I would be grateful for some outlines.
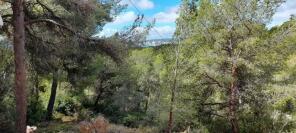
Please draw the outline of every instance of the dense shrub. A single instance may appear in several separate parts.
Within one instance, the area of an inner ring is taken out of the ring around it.
[[[28,124],[33,125],[34,125],[42,121],[43,120],[44,120],[46,112],[44,106],[43,106],[41,101],[39,99],[33,98],[31,99],[30,99],[28,107],[27,114]]]
[[[6,101],[0,101],[0,130],[1,133],[13,133],[15,128],[14,127],[14,121],[15,111],[13,107],[14,106],[6,106],[9,105],[13,105],[13,101],[8,101],[4,100]]]
[[[79,107],[79,106],[73,99],[67,98],[68,99],[64,99],[64,101],[58,101],[58,103],[56,111],[65,115],[71,116],[69,115],[74,115],[74,113],[76,113]]]

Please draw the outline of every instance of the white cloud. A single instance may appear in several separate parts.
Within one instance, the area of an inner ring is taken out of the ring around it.
[[[154,8],[155,4],[154,5],[153,1],[149,0],[123,0],[119,3],[122,5],[127,5],[129,6],[134,5],[138,8],[145,10],[146,9],[150,9]]]
[[[137,17],[137,15],[132,11],[128,11],[130,12],[125,12],[122,14],[121,14],[115,18],[115,20],[110,24],[121,24],[130,22],[134,21]]]
[[[148,0],[141,0],[136,4],[139,8],[144,9],[150,9],[154,8],[154,3],[152,1]]]
[[[157,26],[150,30],[147,40],[148,38],[148,40],[153,39],[158,39],[171,38],[173,36],[175,31],[175,27],[173,26]],[[119,29],[108,27],[109,28],[104,28],[104,30],[98,34],[94,35],[95,36],[104,37],[108,37],[113,35],[117,32],[121,30]],[[137,31],[138,30],[140,32],[144,30],[144,28],[142,27],[138,27]]]
[[[119,31],[117,29],[109,28],[104,28],[103,31],[102,31],[98,34],[97,34],[93,36],[105,37],[109,37],[113,35],[117,32]]]
[[[172,7],[168,9],[168,10],[164,12],[160,12],[154,15],[154,17],[156,20],[156,22],[162,22],[166,23],[175,22],[175,20],[176,20],[178,16],[178,12],[179,8],[178,6],[174,6],[176,7]]]
[[[275,13],[273,17],[273,21],[271,25],[277,25],[281,24],[289,19],[292,14],[296,15],[296,1],[294,0],[287,0],[287,2],[283,3],[278,9],[276,13]]]
[[[149,34],[148,39],[156,39],[167,38],[171,38],[173,35],[175,31],[175,27],[171,26],[157,26],[152,29],[151,30]]]
[[[104,37],[102,36],[108,37],[113,35],[117,32],[118,32],[121,26],[119,25],[127,25],[125,24],[129,25],[127,23],[133,22],[137,17],[137,15],[132,11],[127,11],[129,12],[124,12],[120,14],[121,15],[115,17],[113,22],[109,23],[106,25],[105,26],[101,32],[95,35],[96,36],[97,36]]]
[[[121,0],[119,4],[122,5],[130,5],[130,4],[129,0]]]

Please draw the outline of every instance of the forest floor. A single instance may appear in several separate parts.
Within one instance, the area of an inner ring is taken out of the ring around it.
[[[78,122],[68,122],[54,121],[50,121],[52,122],[48,122],[40,123],[41,124],[37,125],[37,129],[36,133],[74,133],[79,132],[79,129]]]
[[[50,121],[52,122],[48,122],[40,123],[41,124],[37,125],[37,129],[36,133],[79,133],[79,122],[70,122],[54,121]],[[156,129],[146,127],[140,128],[130,128],[120,125],[112,124],[108,124],[107,130],[108,128],[108,133],[155,133],[156,131]]]

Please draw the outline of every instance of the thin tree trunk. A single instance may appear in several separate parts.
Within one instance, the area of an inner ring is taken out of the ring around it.
[[[0,13],[0,29],[2,27],[4,23],[3,24],[3,20]],[[1,3],[0,2],[0,4],[1,4]]]
[[[25,40],[24,19],[24,14],[23,9],[24,1],[22,0],[15,0],[12,2],[13,16],[14,36],[14,43],[15,73],[15,87],[16,107],[16,120],[15,124],[17,133],[25,133],[26,131],[26,118],[27,109],[26,88],[26,83],[27,81],[26,76],[25,55]]]
[[[232,80],[230,89],[229,92],[230,90],[229,107],[229,120],[231,125],[232,131],[234,133],[239,133],[239,126],[236,113],[237,112],[238,96],[238,92],[237,75],[237,67],[235,62],[232,67],[232,72],[231,72],[233,80]]]
[[[144,109],[146,113],[148,111],[148,107],[150,102],[150,90],[148,88],[149,93],[148,91],[147,98],[147,100],[145,102]]]
[[[53,73],[53,75],[52,84],[50,97],[47,108],[47,115],[46,120],[51,120],[52,118],[53,110],[56,97],[56,93],[58,84],[58,70],[55,70]]]
[[[171,92],[171,98],[170,103],[171,101],[170,105],[169,116],[168,126],[167,133],[171,133],[172,132],[173,124],[173,115],[175,100],[175,92],[177,88],[177,80],[178,74],[179,58],[179,45],[180,45],[179,43],[177,47],[176,45],[176,59],[174,73],[173,82]]]
[[[38,101],[39,101],[39,81],[38,74],[36,73],[34,81],[35,82],[35,86],[32,92],[33,96],[35,96],[35,100]]]
[[[98,93],[94,103],[94,107],[96,107],[97,106],[100,99],[102,93],[100,91],[99,94]]]
[[[102,87],[103,85],[104,80],[102,79],[101,78],[99,85],[99,87],[97,87],[98,93],[94,103],[94,107],[96,107],[97,106],[100,99],[104,90],[103,89],[105,88]]]
[[[173,124],[173,109],[175,98],[175,90],[173,89],[171,93],[172,97],[171,95],[171,99],[170,103],[171,101],[169,114],[168,128],[167,133],[171,133],[172,132]]]

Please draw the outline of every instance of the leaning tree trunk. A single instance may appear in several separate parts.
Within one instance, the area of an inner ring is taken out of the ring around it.
[[[25,37],[24,18],[24,14],[23,9],[24,1],[22,0],[14,0],[12,3],[13,16],[14,36],[14,49],[15,69],[15,87],[16,107],[16,120],[15,124],[17,133],[25,133],[26,131],[26,115],[27,110],[26,89],[26,81],[27,83],[26,76],[25,55]]]
[[[53,110],[56,97],[56,93],[58,85],[58,70],[55,70],[53,73],[53,77],[52,81],[51,92],[50,97],[47,108],[47,113],[46,120],[51,120],[52,118]]]
[[[229,88],[230,93],[229,104],[229,120],[231,125],[232,131],[232,133],[239,133],[239,126],[236,113],[237,112],[238,96],[238,85],[237,68],[236,63],[233,63],[231,74],[233,79],[231,83],[230,90]]]

